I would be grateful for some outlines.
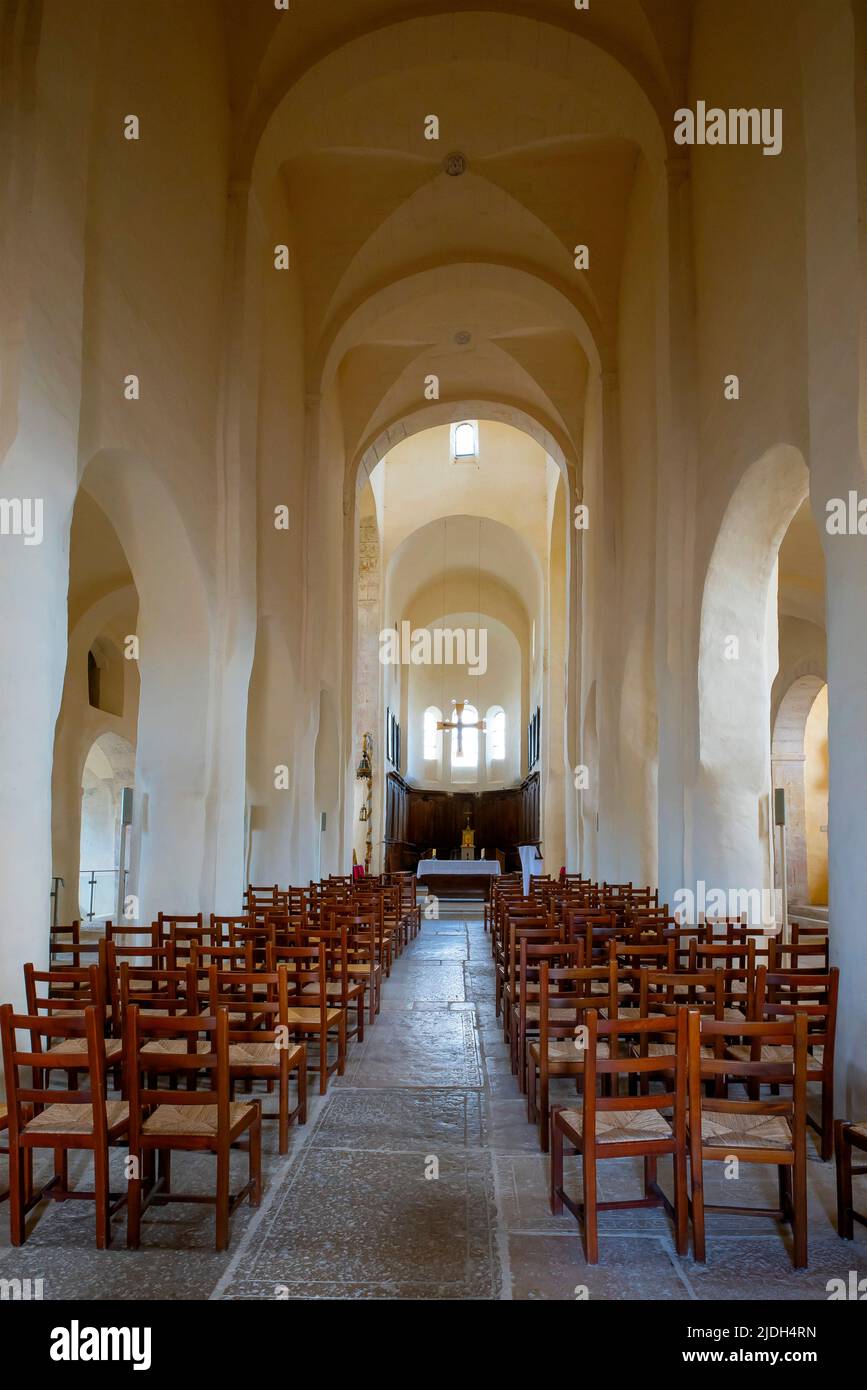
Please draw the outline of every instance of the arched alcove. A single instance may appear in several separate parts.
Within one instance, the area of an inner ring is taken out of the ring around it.
[[[699,765],[694,852],[696,872],[711,888],[769,889],[771,874],[771,779],[769,737],[772,685],[778,667],[777,568],[780,543],[808,491],[809,474],[800,451],[784,444],[768,451],[745,471],[726,508],[707,569],[702,598],[698,662],[699,730]]]
[[[85,759],[81,780],[81,819],[78,893],[80,918],[84,922],[98,922],[117,916],[118,896],[118,875],[121,863],[122,809],[124,788],[133,789],[135,777],[135,751],[131,743],[119,733],[105,732],[92,743]]]
[[[212,782],[215,772],[211,749],[217,714],[212,683],[212,616],[207,575],[177,496],[152,461],[120,451],[104,451],[92,459],[82,475],[81,489],[108,519],[126,558],[138,598],[132,657],[141,679],[137,733],[138,794],[131,849],[132,869],[136,877],[141,920],[149,920],[161,909],[183,910],[183,904],[195,901],[210,911],[220,875],[234,893],[242,875],[243,843],[243,798],[233,804],[238,816],[231,840],[220,854],[222,825],[228,822],[229,792]],[[233,733],[243,756],[244,724]]]
[[[828,853],[827,831],[828,815],[827,687],[822,676],[807,674],[795,679],[783,697],[775,719],[772,740],[772,771],[774,788],[784,790],[786,803],[786,877],[789,903],[827,905]],[[781,887],[780,864],[775,862],[775,887]]]

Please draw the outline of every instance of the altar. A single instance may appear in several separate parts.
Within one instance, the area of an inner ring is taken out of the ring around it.
[[[500,867],[497,859],[451,859],[427,858],[419,861],[417,869],[417,880],[425,886],[429,892],[438,897],[460,899],[479,896],[489,902],[492,878],[500,874]]]

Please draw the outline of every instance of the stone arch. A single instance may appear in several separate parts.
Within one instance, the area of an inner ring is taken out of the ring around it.
[[[771,690],[778,662],[776,603],[776,572],[779,547],[792,518],[808,493],[809,474],[801,452],[791,445],[777,445],[746,469],[726,506],[705,577],[702,600],[698,659],[699,743],[698,814],[695,818],[695,862],[697,874],[713,887],[760,889],[769,887],[771,850],[770,765],[769,739]]]
[[[523,432],[543,447],[557,465],[564,478],[570,499],[574,488],[576,457],[569,443],[559,432],[555,435],[548,423],[528,408],[509,402],[497,402],[488,398],[432,402],[402,416],[378,434],[349,465],[346,494],[346,507],[350,508],[355,497],[368,481],[375,466],[399,443],[439,424],[455,422],[465,418],[505,423]]]
[[[625,126],[648,153],[660,158],[674,151],[670,96],[651,73],[650,65],[594,19],[592,13],[582,14],[582,32],[578,34],[559,7],[544,14],[525,15],[522,5],[473,6],[474,13],[462,14],[444,0],[419,15],[389,17],[365,33],[352,32],[335,35],[330,44],[299,59],[296,46],[278,57],[273,50],[268,54],[268,80],[260,84],[261,97],[251,107],[236,149],[234,178],[248,180],[264,157],[274,159],[272,146],[280,144],[281,129],[291,118],[292,104],[308,112],[316,106],[316,93],[342,86],[361,71],[377,76],[398,63],[402,71],[430,62],[432,52],[454,53],[457,45],[470,60],[499,61],[505,66],[547,68],[552,82],[561,82],[567,88],[576,67],[583,64],[585,79],[581,95],[600,133],[622,133]],[[492,55],[490,38],[477,24],[479,11],[502,31],[505,48]],[[320,122],[307,120],[307,129],[318,134]]]
[[[58,887],[58,921],[67,922],[79,915],[78,886],[82,804],[81,793],[83,770],[89,750],[100,737],[109,734],[121,737],[134,749],[136,745],[139,701],[139,675],[137,663],[121,659],[124,671],[124,696],[121,716],[90,708],[87,697],[85,656],[99,633],[112,632],[118,645],[126,631],[135,632],[138,597],[134,584],[127,584],[108,593],[91,605],[79,618],[69,633],[67,662],[63,693],[55,729],[52,769],[52,871],[64,880]],[[133,879],[129,879],[130,892],[136,892]]]
[[[594,370],[600,370],[605,350],[601,325],[594,306],[560,280],[535,266],[488,258],[472,260],[462,257],[433,265],[405,266],[384,285],[372,287],[344,310],[343,314],[332,323],[321,344],[311,372],[315,389],[320,392],[327,386],[350,347],[384,315],[408,307],[412,301],[427,293],[459,290],[462,284],[474,289],[507,290],[522,297],[573,334]]]
[[[157,468],[147,460],[121,451],[102,451],[87,463],[80,484],[98,503],[113,526],[129,562],[139,599],[137,632],[141,686],[138,728],[138,797],[133,832],[132,867],[137,883],[141,920],[151,920],[159,910],[187,911],[183,904],[196,900],[204,911],[217,910],[218,891],[214,821],[220,793],[213,780],[212,738],[215,709],[209,584],[176,501]],[[236,865],[224,857],[220,871],[236,900],[243,864],[243,822],[237,828]]]

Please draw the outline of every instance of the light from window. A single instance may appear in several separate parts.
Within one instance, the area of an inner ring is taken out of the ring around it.
[[[478,765],[478,747],[479,741],[477,728],[468,728],[467,725],[478,723],[478,712],[471,704],[465,704],[460,722],[463,726],[461,734],[462,751],[459,751],[459,737],[457,729],[451,731],[451,764],[453,769],[475,769]]]
[[[463,422],[453,426],[453,458],[458,459],[474,458],[478,453],[477,428],[475,422]]]
[[[442,720],[441,711],[435,707],[430,707],[424,711],[423,722],[423,757],[425,762],[437,761],[439,754],[439,736],[436,724]]]
[[[489,761],[497,761],[504,760],[506,755],[506,720],[505,711],[500,707],[495,707],[488,712],[486,719],[486,726],[488,734],[488,755]]]

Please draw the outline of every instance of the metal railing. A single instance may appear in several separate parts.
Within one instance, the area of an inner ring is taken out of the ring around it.
[[[115,915],[117,900],[117,888],[118,868],[101,870],[93,869],[81,870],[79,874],[79,899],[80,911],[84,905],[85,890],[90,889],[87,912],[82,911],[82,917],[91,922],[95,916],[111,918]]]

